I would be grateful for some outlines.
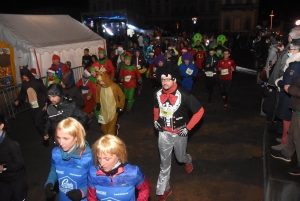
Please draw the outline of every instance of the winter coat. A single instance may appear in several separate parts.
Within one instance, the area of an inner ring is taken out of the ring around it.
[[[284,70],[283,70],[286,64],[286,60],[288,59],[287,53],[290,46],[290,44],[288,44],[283,51],[281,51],[276,64],[273,69],[273,71],[268,81],[269,84],[275,86],[275,81],[279,78],[284,74]]]
[[[54,105],[50,104],[47,109],[48,118],[46,123],[44,135],[51,134],[54,132],[59,122],[64,119],[68,117],[72,117],[76,119],[84,126],[85,126],[88,120],[88,118],[87,114],[77,107],[75,102],[70,102],[67,100],[62,100],[56,105]]]
[[[25,165],[25,164],[20,147],[18,143],[14,141],[5,133],[4,139],[3,140],[0,144],[0,164],[6,164],[7,168],[6,170],[1,172],[0,175],[0,182],[8,182],[16,180],[20,178],[26,174]]]
[[[283,77],[275,81],[276,86],[280,88],[279,95],[279,99],[276,110],[276,116],[281,119],[283,120],[290,121],[292,116],[292,112],[290,108],[290,102],[291,98],[290,94],[286,93],[284,90],[284,86],[287,85],[294,85],[296,82],[297,78],[300,74],[300,64],[299,66],[300,58],[300,53],[294,55],[286,61],[286,67],[287,65],[286,71],[284,67],[285,71]]]
[[[84,106],[85,104],[83,96],[81,91],[77,86],[72,83],[71,79],[71,75],[70,73],[66,73],[60,78],[61,82],[63,82],[65,86],[65,88],[63,88],[63,92],[65,97],[71,97],[72,99],[76,104],[79,108],[85,107]]]
[[[271,60],[271,68],[274,65],[277,60],[278,56],[277,57],[278,47],[277,49],[278,45],[278,44],[274,45],[271,45],[268,51],[268,58],[267,56],[265,67],[267,67],[266,70],[267,78],[269,78],[270,70],[268,67],[269,67],[269,63]]]

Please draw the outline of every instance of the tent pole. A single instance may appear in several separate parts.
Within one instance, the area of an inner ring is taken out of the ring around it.
[[[34,54],[36,59],[36,63],[38,70],[39,76],[42,77],[41,74],[40,68],[37,57],[35,49],[34,50]]]

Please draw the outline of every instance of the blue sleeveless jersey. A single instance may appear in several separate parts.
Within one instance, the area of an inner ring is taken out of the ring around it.
[[[135,187],[140,185],[144,182],[145,176],[142,172],[139,167],[128,164],[124,165],[124,172],[118,174],[113,177],[101,174],[102,175],[97,175],[97,170],[95,166],[91,166],[88,176],[88,184],[89,188],[93,188],[96,189],[96,196],[99,201],[102,200],[125,201],[136,201],[135,194]]]

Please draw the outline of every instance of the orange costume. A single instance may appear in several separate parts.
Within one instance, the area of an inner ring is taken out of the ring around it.
[[[101,129],[104,135],[105,134],[115,134],[116,128],[116,124],[119,112],[123,111],[125,102],[125,98],[124,94],[118,85],[112,81],[109,75],[104,71],[99,70],[97,79],[99,81],[97,82],[102,81],[105,85],[106,86],[102,86],[99,84],[97,85],[96,92],[96,100],[97,106],[99,110],[98,122],[102,124]]]

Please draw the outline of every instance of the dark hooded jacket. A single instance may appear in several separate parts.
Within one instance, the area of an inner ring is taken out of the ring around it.
[[[88,117],[86,113],[76,105],[76,103],[71,100],[66,100],[63,94],[61,86],[57,84],[53,84],[48,88],[48,92],[46,92],[50,95],[55,95],[60,97],[61,98],[60,102],[56,105],[54,105],[50,104],[47,109],[47,116],[48,114],[47,122],[45,126],[45,130],[44,135],[48,134],[53,135],[57,126],[60,121],[66,118],[70,117],[74,118],[80,122],[84,127],[86,127],[88,119]]]
[[[68,73],[63,74],[60,79],[64,84],[65,86],[65,88],[63,88],[63,92],[65,97],[69,99],[71,98],[76,104],[79,108],[83,108],[85,105],[84,98],[82,94],[80,89],[75,85],[72,83],[71,79],[71,75],[68,71]]]
[[[22,83],[20,92],[16,100],[24,102],[28,98],[27,91],[30,88],[34,89],[37,95],[37,100],[40,108],[42,108],[44,107],[46,103],[48,98],[47,95],[47,89],[44,84],[37,80],[27,68],[24,68],[20,70],[20,72],[21,76],[25,75],[26,76],[29,78],[29,82],[23,81]]]

